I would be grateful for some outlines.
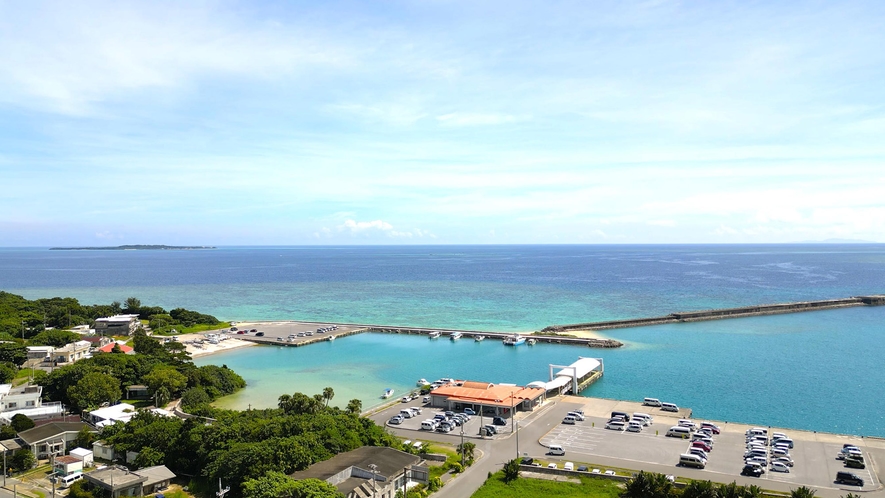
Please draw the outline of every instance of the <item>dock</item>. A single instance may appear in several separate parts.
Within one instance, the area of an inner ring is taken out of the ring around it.
[[[542,329],[542,333],[565,333],[569,331],[586,330],[592,330],[596,331],[614,329],[711,320],[791,313],[864,306],[872,306],[885,305],[885,295],[872,295],[838,299],[758,305],[732,308],[670,313],[664,316],[593,322],[549,326]]]

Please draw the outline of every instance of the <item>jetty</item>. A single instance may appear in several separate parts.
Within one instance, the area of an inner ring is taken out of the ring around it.
[[[467,330],[451,330],[428,328],[402,327],[380,326],[375,325],[364,328],[366,332],[401,334],[429,335],[432,331],[440,332],[443,338],[448,337],[455,333],[459,333],[464,338],[472,339],[478,336],[484,336],[486,340],[499,340],[503,342],[504,339],[513,335],[513,333],[494,332]],[[566,344],[584,346],[594,348],[617,348],[623,346],[623,343],[612,339],[584,338],[551,334],[544,335],[542,330],[542,334],[525,334],[526,338],[534,339],[538,342],[558,344]]]
[[[569,331],[586,330],[603,330],[677,323],[780,314],[863,306],[872,306],[885,305],[885,295],[870,295],[828,300],[810,301],[759,305],[731,308],[671,313],[664,316],[593,322],[549,326],[542,329],[542,333],[564,333]]]

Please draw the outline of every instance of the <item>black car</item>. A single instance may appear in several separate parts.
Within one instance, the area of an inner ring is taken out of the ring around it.
[[[841,484],[849,484],[863,487],[864,483],[863,479],[855,474],[848,472],[837,472],[835,482]]]
[[[494,417],[493,420],[493,424],[503,426],[507,425],[507,423],[505,419],[501,417]]]
[[[534,461],[534,459],[530,457],[523,457],[520,463],[522,465],[531,465]]]
[[[264,332],[258,332],[254,334],[256,335],[254,336],[258,337],[262,337],[264,336]]]
[[[748,464],[744,466],[741,472],[741,475],[755,477],[760,477],[764,472],[761,466]]]

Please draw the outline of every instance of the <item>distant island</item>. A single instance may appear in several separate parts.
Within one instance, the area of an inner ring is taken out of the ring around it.
[[[123,245],[119,246],[95,247],[53,247],[48,250],[193,250],[216,249],[216,247],[210,246],[178,246],[156,245]]]

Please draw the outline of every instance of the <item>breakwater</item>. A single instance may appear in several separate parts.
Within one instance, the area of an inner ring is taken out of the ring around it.
[[[684,322],[688,322],[778,314],[842,308],[848,307],[885,305],[885,295],[872,295],[838,299],[761,305],[732,308],[670,313],[664,316],[560,325],[554,325],[543,328],[542,333],[560,333],[578,330],[602,330],[645,326]]]
[[[478,336],[482,336],[487,340],[497,340],[501,341],[514,334],[508,333],[461,330],[445,330],[424,328],[372,326],[367,326],[364,331],[377,333],[429,335],[433,332],[440,332],[440,340],[449,340],[454,332],[460,333],[465,340],[474,340]],[[623,346],[621,342],[610,339],[582,338],[566,336],[531,334],[524,337],[543,343],[585,346],[593,348],[617,348]]]

